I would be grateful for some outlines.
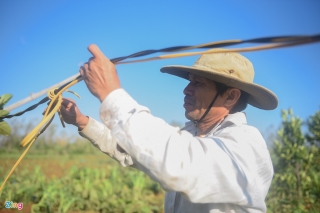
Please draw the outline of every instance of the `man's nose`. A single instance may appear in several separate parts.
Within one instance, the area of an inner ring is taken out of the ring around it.
[[[185,88],[183,91],[184,95],[187,95],[192,96],[194,93],[194,88],[191,83],[191,81]]]

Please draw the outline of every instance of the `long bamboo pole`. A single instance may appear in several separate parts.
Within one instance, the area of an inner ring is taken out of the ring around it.
[[[76,74],[56,84],[52,85],[52,86],[42,90],[36,93],[31,93],[30,96],[23,99],[13,104],[8,106],[5,108],[3,109],[10,111],[19,107],[31,101],[36,99],[41,96],[47,94],[48,91],[54,88],[57,88],[73,80],[80,75],[78,74]]]

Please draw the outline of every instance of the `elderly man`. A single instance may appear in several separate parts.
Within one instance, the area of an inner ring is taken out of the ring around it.
[[[187,213],[204,212],[208,213],[225,212],[266,212],[265,198],[273,176],[273,169],[266,143],[257,129],[247,124],[245,114],[241,112],[249,104],[261,109],[271,110],[277,107],[277,97],[268,89],[253,83],[254,72],[251,62],[244,57],[237,53],[227,53],[205,54],[200,57],[192,67],[182,66],[165,66],[160,71],[184,78],[190,81],[184,90],[184,100],[185,116],[189,121],[182,130],[171,126],[161,119],[152,116],[147,108],[140,105],[125,91],[121,88],[115,67],[103,54],[95,44],[88,47],[93,56],[80,70],[86,84],[91,93],[101,101],[100,116],[103,124],[89,117],[83,115],[72,100],[64,99],[61,109],[65,121],[78,127],[80,135],[91,141],[93,145],[116,160],[123,166],[132,166],[144,172],[161,185],[166,192],[165,205],[165,213],[182,212]]]

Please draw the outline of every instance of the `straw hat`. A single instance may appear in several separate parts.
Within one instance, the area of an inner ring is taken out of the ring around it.
[[[249,94],[248,103],[253,106],[258,108],[268,110],[272,110],[276,108],[278,104],[278,99],[276,95],[271,91],[257,84],[253,83],[254,75],[254,69],[252,63],[246,58],[238,53],[232,52],[228,53],[215,53],[205,54],[201,55],[192,67],[187,66],[173,65],[161,68],[161,72],[170,74],[187,79],[189,79],[189,72],[224,84],[231,87],[237,88]]]

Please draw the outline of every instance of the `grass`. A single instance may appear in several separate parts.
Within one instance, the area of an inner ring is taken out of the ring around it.
[[[158,184],[154,182],[143,173],[131,168],[124,168],[104,154],[98,152],[94,154],[47,155],[43,154],[36,155],[35,153],[27,155],[7,183],[0,198],[0,212],[5,211],[4,202],[8,200],[15,202],[23,202],[26,207],[31,211],[36,212],[163,212],[163,205],[164,193]],[[2,182],[5,176],[20,155],[16,153],[7,153],[0,156],[0,181]]]

